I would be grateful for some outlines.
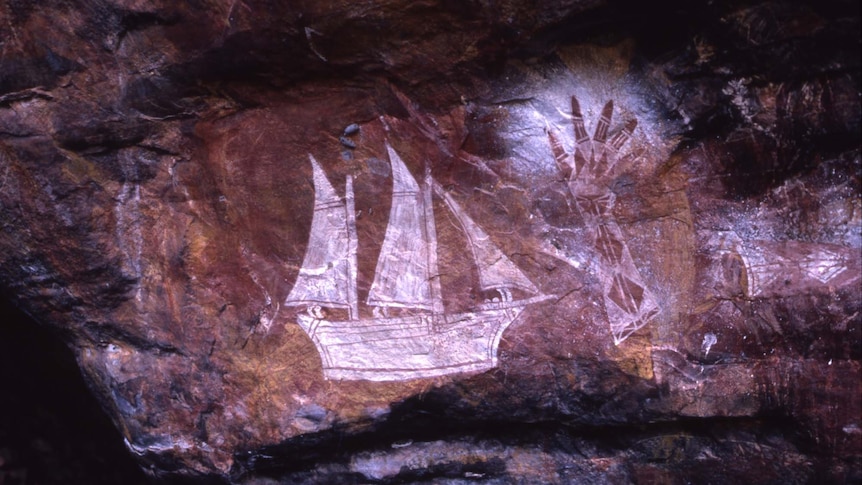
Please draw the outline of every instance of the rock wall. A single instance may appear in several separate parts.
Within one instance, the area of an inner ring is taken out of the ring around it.
[[[855,481],[862,477],[862,353],[859,6],[854,3],[746,2],[732,4],[670,2],[638,7],[614,1],[402,2],[125,1],[35,2],[0,1],[0,283],[26,311],[64,333],[86,378],[143,468],[161,480],[245,483],[397,483],[426,481],[498,483],[744,481],[763,482]]]

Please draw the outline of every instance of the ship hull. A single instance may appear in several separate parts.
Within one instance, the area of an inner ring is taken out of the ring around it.
[[[431,313],[405,316],[338,321],[314,318],[308,315],[298,315],[298,323],[313,341],[321,357],[325,378],[339,380],[393,381],[446,375],[455,373],[483,371],[497,366],[497,351],[502,335],[506,328],[520,316],[528,302],[511,302],[464,313]]]

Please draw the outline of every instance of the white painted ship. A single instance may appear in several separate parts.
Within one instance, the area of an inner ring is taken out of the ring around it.
[[[291,306],[305,306],[308,312],[297,315],[298,323],[313,341],[321,357],[325,379],[394,381],[492,369],[497,366],[497,350],[503,333],[521,314],[527,305],[548,299],[492,241],[488,235],[426,171],[423,185],[417,182],[396,152],[387,144],[393,179],[392,202],[387,229],[366,304],[373,310],[368,318],[360,317],[357,289],[357,241],[352,177],[347,177],[344,198],[340,197],[315,159],[310,155],[315,193],[314,211],[308,246],[298,277],[284,304]],[[500,295],[468,311],[446,312],[442,296],[437,257],[437,237],[432,202],[432,192],[443,200],[466,234],[478,272],[481,291],[496,291]],[[338,321],[328,318],[326,309],[346,309],[347,319]],[[512,299],[512,290],[524,297]],[[399,314],[389,317],[390,310]]]

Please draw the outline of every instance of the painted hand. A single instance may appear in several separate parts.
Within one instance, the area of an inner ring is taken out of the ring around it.
[[[619,151],[631,137],[637,125],[637,121],[633,119],[626,121],[621,130],[608,138],[613,109],[613,101],[608,101],[604,107],[592,138],[586,132],[584,121],[577,98],[572,95],[571,102],[572,113],[570,117],[573,125],[575,140],[573,154],[568,154],[555,130],[549,127],[547,132],[554,157],[559,169],[567,179],[572,194],[579,199],[583,198],[592,199],[603,197],[613,198],[610,185],[615,175],[637,157],[639,153],[630,153],[622,157],[619,156]]]
[[[619,151],[631,137],[638,123],[633,119],[627,121],[619,131],[608,138],[614,104],[610,100],[604,107],[593,137],[588,136],[578,101],[573,95],[571,99],[575,146],[572,154],[568,153],[554,130],[548,127],[547,132],[552,152],[558,168],[567,179],[570,192],[592,238],[598,276],[602,283],[605,307],[615,343],[619,344],[634,332],[641,328],[659,312],[656,300],[646,287],[632,259],[623,234],[613,215],[615,195],[611,188],[612,182],[618,173],[640,154],[634,153],[619,157]]]

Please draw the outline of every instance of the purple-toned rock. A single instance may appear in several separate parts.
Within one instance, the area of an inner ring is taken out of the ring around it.
[[[850,2],[824,7],[764,3],[637,10],[603,2],[331,2],[276,5],[255,1],[188,3],[116,1],[68,3],[0,1],[0,118],[0,283],[24,310],[66,334],[87,380],[143,467],[157,477],[240,483],[420,482],[555,483],[854,480],[862,476],[862,316],[862,199],[860,195],[858,13]],[[654,33],[672,30],[660,43]]]

